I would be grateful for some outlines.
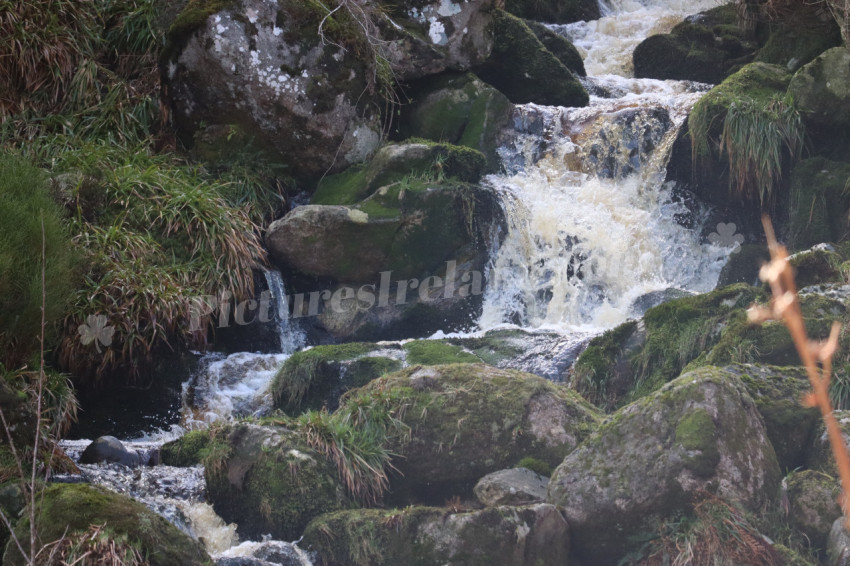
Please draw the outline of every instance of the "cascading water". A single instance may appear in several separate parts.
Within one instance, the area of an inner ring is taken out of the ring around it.
[[[570,38],[582,53],[589,76],[584,82],[592,96],[587,108],[559,108],[524,105],[516,108],[514,136],[501,151],[506,174],[489,176],[485,182],[500,196],[510,230],[490,264],[480,330],[511,323],[527,330],[550,329],[565,337],[563,349],[574,350],[588,336],[642,313],[648,303],[640,298],[673,288],[690,293],[712,289],[728,251],[700,243],[698,234],[679,225],[676,216],[686,212],[663,181],[667,158],[678,128],[707,85],[630,78],[632,49],[649,34],[666,32],[685,16],[715,6],[715,0],[690,0],[672,4],[662,0],[602,0],[602,19],[550,28]],[[112,466],[80,466],[91,480],[135,496],[207,544],[214,557],[291,555],[296,564],[310,565],[308,557],[294,545],[272,541],[238,543],[234,525],[226,525],[203,500],[203,469],[158,467],[133,470]],[[270,407],[268,387],[275,372],[290,354],[305,345],[305,339],[282,312],[276,317],[281,352],[272,354],[245,353],[205,356],[201,370],[184,385],[183,428],[176,426],[171,435],[219,420],[264,413]],[[286,293],[279,272],[266,272],[271,302],[276,311]],[[545,368],[556,377],[563,367],[547,368],[544,351],[529,366]],[[69,454],[79,453],[88,441],[64,442]],[[129,447],[145,451],[171,438],[162,438]],[[551,341],[541,349],[551,351]]]

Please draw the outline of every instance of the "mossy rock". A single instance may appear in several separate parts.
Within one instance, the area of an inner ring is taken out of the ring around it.
[[[390,144],[380,149],[367,165],[354,167],[341,173],[327,176],[320,182],[312,200],[312,204],[331,205],[353,205],[372,195],[378,188],[393,184],[410,177],[455,179],[460,181],[473,183],[479,180],[485,167],[485,157],[477,149],[432,141],[413,139],[401,144]]]
[[[26,505],[25,495],[19,480],[11,480],[0,484],[0,509],[5,515],[13,520],[20,516]],[[5,548],[10,538],[10,533],[5,524],[0,524],[0,548]]]
[[[739,27],[735,5],[727,4],[698,14],[675,26],[670,33],[651,36],[635,47],[633,57],[635,76],[659,79],[692,80],[713,84],[717,84],[752,60],[757,48],[755,42],[748,39],[744,30]]]
[[[294,433],[279,427],[267,427],[249,423],[239,423],[219,431],[216,437],[226,439],[227,450],[206,460],[205,473],[208,497],[217,513],[227,522],[237,522],[240,536],[258,541],[265,534],[271,534],[275,539],[294,540],[298,538],[309,521],[322,513],[348,507],[351,503],[339,482],[336,467],[323,456],[311,449]]]
[[[226,449],[226,445],[212,436],[209,430],[199,430],[189,431],[178,439],[165,443],[160,450],[161,463],[168,466],[185,467],[201,465],[210,457],[214,457],[217,451]]]
[[[335,410],[339,403],[339,398],[348,390],[359,387],[384,374],[400,370],[403,366],[401,349],[396,345],[383,346],[369,343],[344,343],[346,344],[318,346],[295,353],[285,361],[274,377],[271,389],[274,399],[274,406],[290,413],[298,413],[305,410],[325,408]]]
[[[792,172],[789,198],[788,243],[792,250],[801,250],[822,242],[834,242],[843,238],[846,231],[847,217],[850,206],[850,197],[845,188],[847,182],[850,177],[850,163],[832,161],[819,156],[798,162]]]
[[[796,285],[801,289],[809,286],[830,283],[844,283],[844,278],[840,269],[842,258],[829,244],[819,244],[809,249],[794,254],[789,257],[789,263],[794,269]]]
[[[437,365],[463,363],[481,363],[482,361],[478,356],[465,350],[459,346],[451,344],[441,340],[421,340],[409,342],[404,345],[404,350],[406,354],[406,362],[410,365]]]
[[[644,328],[634,321],[629,321],[607,331],[592,340],[579,356],[570,373],[570,385],[584,397],[596,405],[604,409],[611,409],[617,406],[620,399],[630,391],[634,385],[630,359],[645,345],[646,335]]]
[[[825,427],[823,423],[819,422],[816,428],[811,447],[806,463],[805,468],[825,473],[833,477],[838,477],[838,470]],[[835,409],[833,414],[845,439],[845,444],[848,444],[847,439],[850,439],[850,410],[839,410]]]
[[[850,52],[843,46],[827,50],[799,70],[789,84],[788,91],[804,118],[807,124],[823,127],[829,130],[836,130],[850,125],[850,76]]]
[[[773,97],[784,94],[792,78],[784,67],[756,61],[743,67],[712,89],[694,105],[687,122],[687,133],[683,132],[677,140],[673,152],[672,174],[668,174],[669,178],[679,180],[688,185],[702,201],[726,209],[738,209],[745,204],[745,210],[736,212],[747,222],[752,222],[752,232],[756,231],[760,210],[757,198],[754,203],[739,195],[732,193],[728,172],[728,161],[725,155],[721,155],[719,141],[730,104],[743,99],[751,99],[758,103],[767,103]],[[749,224],[738,226],[742,232],[751,231]]]
[[[640,546],[643,535],[652,533],[662,518],[690,511],[694,495],[705,489],[724,499],[734,500],[750,511],[761,511],[775,495],[780,475],[776,457],[755,404],[738,378],[718,368],[702,368],[683,375],[653,394],[619,410],[607,420],[555,470],[550,481],[548,501],[563,508],[570,524],[577,556],[584,564],[611,564]]]
[[[745,244],[740,247],[738,251],[732,253],[720,273],[717,286],[719,288],[738,283],[744,283],[750,285],[759,285],[759,271],[762,265],[771,259],[767,246],[756,244]]]
[[[388,448],[400,456],[392,462],[398,473],[391,480],[392,497],[405,503],[411,497],[439,503],[455,495],[470,495],[475,482],[488,473],[510,467],[524,457],[538,458],[551,466],[561,461],[594,427],[598,418],[597,412],[574,392],[533,375],[479,364],[455,364],[438,366],[416,366],[380,378],[348,396],[343,406],[387,402],[410,429],[410,439],[394,438]]]
[[[514,107],[504,95],[472,74],[457,74],[451,73],[412,84],[404,91],[409,103],[401,106],[397,133],[400,138],[419,138],[465,146],[481,152],[486,158],[486,172],[498,172],[501,162],[496,150],[501,145],[500,134],[509,123]]]
[[[601,14],[598,2],[590,0],[506,0],[505,9],[516,16],[527,19],[549,23],[571,23],[579,21],[592,21],[600,18]]]
[[[782,482],[782,499],[788,502],[788,519],[792,528],[804,535],[810,546],[821,551],[825,551],[830,531],[835,520],[843,515],[838,502],[841,494],[840,480],[825,473],[812,470],[802,470],[788,475]]]
[[[803,397],[811,388],[805,368],[798,366],[783,367],[752,364],[736,364],[722,367],[723,371],[740,378],[748,392],[755,402],[758,410],[764,421],[766,432],[776,454],[780,469],[790,471],[805,466],[821,414],[816,408],[806,407],[802,404]]]
[[[212,566],[213,562],[200,543],[142,504],[124,495],[114,493],[103,488],[86,484],[51,484],[45,488],[36,511],[37,530],[40,544],[46,544],[59,540],[62,536],[71,537],[84,533],[93,525],[105,525],[108,532],[115,536],[125,537],[152,566],[195,565],[207,565]],[[25,563],[15,544],[8,544],[3,559],[3,564],[12,566]],[[28,540],[29,525],[27,519],[22,519],[17,522],[16,531],[21,540]]]
[[[581,54],[569,39],[553,31],[548,27],[540,23],[532,21],[526,21],[528,26],[544,46],[548,50],[569,70],[582,77],[586,76],[586,72]]]
[[[772,25],[768,37],[756,56],[755,60],[783,66],[791,72],[795,72],[802,66],[807,64],[826,50],[841,45],[840,29],[832,18],[814,22],[810,19],[806,21],[794,21],[788,18]]]
[[[588,104],[589,96],[581,84],[565,65],[544,46],[527,24],[520,19],[498,9],[494,14],[494,46],[490,58],[474,71],[480,78],[498,89],[513,103],[518,104],[533,102],[539,104],[572,107],[582,107]]]
[[[454,512],[445,508],[409,506],[403,509],[342,511],[320,516],[307,526],[302,544],[316,552],[322,564],[329,566],[488,566],[496,563],[502,566],[539,566],[569,563],[570,538],[568,525],[555,506],[544,504],[511,507],[504,506],[469,512]]]

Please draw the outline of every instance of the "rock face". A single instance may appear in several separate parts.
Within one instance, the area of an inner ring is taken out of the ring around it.
[[[513,468],[492,473],[483,477],[475,486],[474,491],[477,499],[484,505],[488,507],[503,505],[520,505],[545,501],[547,491],[548,479],[526,468]]]
[[[779,471],[775,455],[754,402],[740,381],[712,368],[703,368],[683,375],[652,395],[621,409],[596,431],[555,470],[549,485],[548,502],[563,507],[574,536],[575,550],[582,560],[594,564],[613,564],[630,550],[629,537],[650,529],[652,517],[666,516],[677,510],[688,510],[691,497],[700,490],[709,489],[721,497],[736,500],[750,510],[761,509],[774,494],[779,481]]]
[[[843,47],[836,47],[826,51],[798,71],[788,86],[788,91],[807,123],[834,128],[842,128],[850,125],[850,51]]]
[[[368,158],[379,146],[382,129],[381,109],[391,95],[393,78],[408,80],[449,70],[466,70],[486,59],[492,48],[491,0],[457,3],[451,1],[423,3],[405,10],[382,7],[373,2],[356,11],[343,6],[332,14],[321,5],[293,1],[248,0],[189,5],[172,25],[163,64],[163,73],[179,131],[188,141],[202,125],[235,127],[254,136],[258,145],[277,153],[297,177],[312,179]]]
[[[838,503],[840,495],[840,480],[826,474],[810,470],[806,470],[791,474],[782,481],[782,499],[787,502],[787,516],[792,527],[803,534],[812,548],[825,549],[832,526],[836,519],[842,516],[841,509]]]
[[[114,493],[106,489],[85,484],[52,484],[45,488],[36,513],[39,539],[43,541],[57,541],[63,536],[73,539],[87,532],[92,525],[108,525],[106,532],[116,539],[123,537],[142,555],[151,566],[172,566],[178,564],[190,566],[211,565],[212,561],[203,548],[202,544],[181,531],[171,523],[142,504],[126,496]],[[8,565],[21,565],[26,563],[14,544],[8,544],[2,563]],[[20,540],[29,540],[29,528],[20,521],[16,529]]]
[[[569,526],[557,508],[546,503],[520,507],[499,507],[464,513],[453,513],[443,509],[420,507],[408,507],[403,510],[372,510],[343,511],[321,516],[308,525],[302,544],[317,552],[322,564],[329,566],[358,566],[364,564],[379,566],[403,565],[408,566],[482,566],[496,564],[501,566],[568,565],[573,563],[569,557],[570,541]]]
[[[428,367],[416,366],[375,380],[348,399],[345,403],[387,402],[410,429],[410,439],[396,438],[389,447],[392,452],[403,456],[392,462],[400,473],[390,480],[393,497],[402,497],[409,494],[442,504],[445,499],[457,495],[470,494],[473,484],[487,473],[511,467],[525,457],[535,457],[553,466],[574,449],[595,425],[598,417],[595,411],[576,394],[536,376],[516,371],[498,369],[481,364],[454,364]]]
[[[135,452],[129,451],[117,438],[110,436],[103,436],[92,442],[83,452],[80,457],[80,462],[84,464],[91,464],[105,462],[112,462],[131,467],[135,467],[144,463],[139,455]]]

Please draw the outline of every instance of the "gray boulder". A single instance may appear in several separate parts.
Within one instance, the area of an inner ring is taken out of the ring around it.
[[[829,49],[799,70],[792,79],[788,87],[788,92],[793,98],[796,107],[804,117],[807,123],[834,128],[847,127],[850,123],[850,51],[843,46]]]
[[[518,505],[543,502],[546,498],[548,479],[526,468],[514,468],[494,472],[485,476],[475,485],[474,492],[478,500],[487,507],[503,505]]]
[[[755,404],[739,379],[715,368],[707,367],[683,375],[651,395],[621,409],[602,425],[555,470],[549,484],[548,502],[564,508],[573,533],[577,552],[586,563],[603,564],[613,563],[636,547],[635,536],[652,529],[653,519],[688,510],[693,496],[703,490],[712,491],[722,498],[736,501],[749,510],[759,510],[768,502],[778,486],[779,470],[774,452]]]
[[[126,448],[121,441],[112,436],[102,436],[91,443],[82,453],[80,457],[80,463],[84,464],[109,463],[116,463],[131,467],[135,467],[145,463],[139,454]]]

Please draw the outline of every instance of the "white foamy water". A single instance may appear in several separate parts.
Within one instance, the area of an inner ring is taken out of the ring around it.
[[[563,25],[549,25],[550,28],[570,39],[582,55],[587,74],[591,76],[616,75],[629,77],[633,74],[632,54],[636,46],[645,38],[655,34],[667,33],[687,16],[721,5],[718,0],[687,0],[675,2],[660,0],[601,0],[600,5],[604,17],[597,20]]]

